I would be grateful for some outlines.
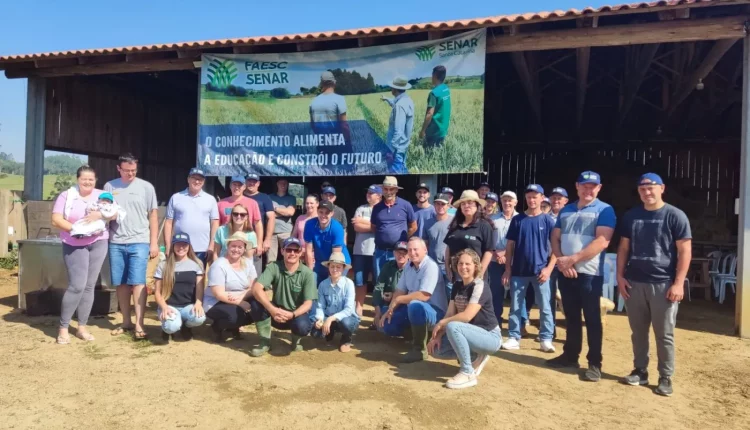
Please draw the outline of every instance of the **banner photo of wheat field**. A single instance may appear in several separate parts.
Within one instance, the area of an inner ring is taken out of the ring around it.
[[[305,176],[468,173],[482,172],[486,30],[481,29],[439,40],[329,51],[272,54],[206,54],[202,56],[199,118],[198,165],[210,176],[229,176],[253,173],[264,176]]]

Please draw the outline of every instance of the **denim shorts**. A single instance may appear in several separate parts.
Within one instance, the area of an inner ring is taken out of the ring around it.
[[[365,286],[370,276],[374,274],[374,261],[373,256],[363,255],[353,255],[352,258],[353,267],[355,275],[355,286]],[[373,283],[375,280],[373,277]]]
[[[145,243],[129,244],[117,244],[109,243],[109,252],[111,279],[113,286],[126,285],[145,285],[146,281],[146,274],[149,257],[149,244]]]

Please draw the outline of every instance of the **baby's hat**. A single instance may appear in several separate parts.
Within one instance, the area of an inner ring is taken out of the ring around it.
[[[109,192],[104,192],[99,195],[98,199],[103,199],[108,200],[111,202],[115,201],[114,200],[112,194]]]

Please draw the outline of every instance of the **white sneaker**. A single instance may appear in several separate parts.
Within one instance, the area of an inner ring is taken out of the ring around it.
[[[519,350],[520,348],[520,344],[518,340],[513,338],[509,338],[509,340],[504,343],[503,343],[501,348],[505,350]]]
[[[540,351],[548,353],[552,353],[556,350],[551,340],[544,340],[546,341],[541,341],[540,347]]]
[[[462,389],[472,387],[477,385],[477,381],[475,373],[468,374],[460,372],[456,375],[450,379],[446,382],[446,387],[450,389]]]
[[[474,373],[476,377],[478,377],[489,360],[491,356],[483,354],[479,354],[481,355],[478,355],[477,359],[472,362],[472,366],[474,369]]]

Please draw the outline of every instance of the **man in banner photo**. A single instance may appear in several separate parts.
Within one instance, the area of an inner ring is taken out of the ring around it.
[[[256,54],[206,54],[202,56],[197,157],[202,170],[210,176],[328,176],[474,173],[482,171],[484,116],[484,88],[486,45],[486,29],[458,33],[445,39],[327,51]]]

